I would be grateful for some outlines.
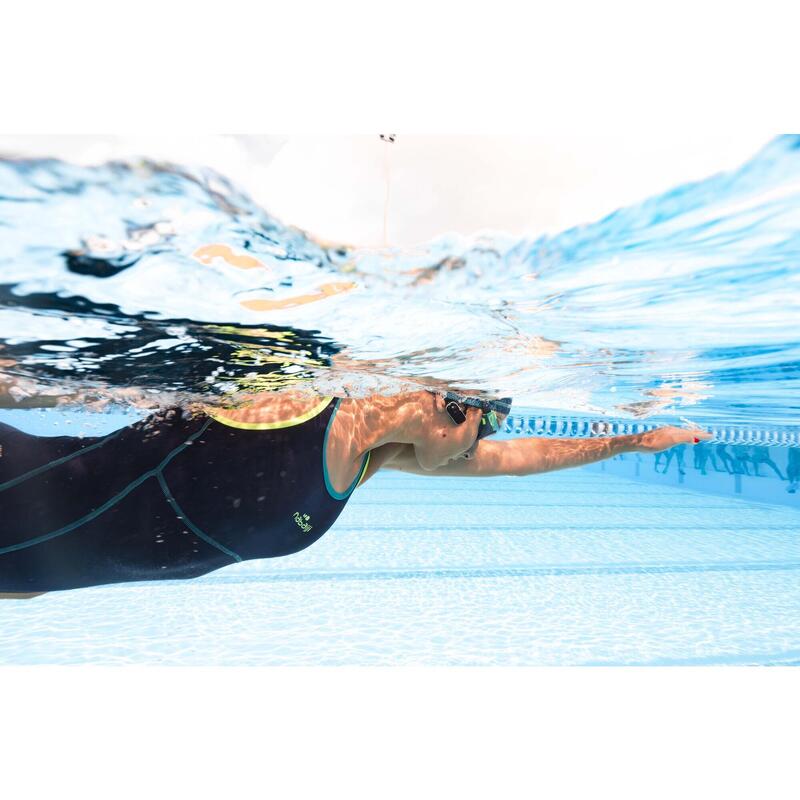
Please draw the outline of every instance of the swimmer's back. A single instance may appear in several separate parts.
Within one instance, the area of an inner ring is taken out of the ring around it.
[[[0,494],[4,515],[0,531],[0,592],[29,593],[129,581],[192,578],[241,560],[286,555],[309,546],[328,530],[338,516],[366,466],[366,460],[352,484],[341,493],[332,487],[325,458],[325,442],[340,401],[328,397],[314,406],[314,413],[279,423],[249,424],[229,417],[171,409],[103,438],[35,437],[1,425]]]

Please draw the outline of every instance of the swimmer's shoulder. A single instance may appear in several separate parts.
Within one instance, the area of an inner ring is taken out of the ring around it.
[[[382,442],[371,447],[367,450],[357,454],[357,461],[368,454],[369,458],[365,472],[358,485],[362,485],[381,469],[407,456],[409,452],[413,455],[413,446],[392,440],[397,427],[396,410],[397,397],[385,397],[380,394],[361,398],[350,398],[343,400],[340,406],[340,414],[343,418],[340,432],[346,437],[356,437],[356,441],[366,433],[368,441]]]
[[[215,418],[241,425],[272,424],[310,419],[323,411],[334,398],[308,392],[268,392],[240,397],[238,402],[204,407],[205,412]],[[385,432],[387,436],[395,425],[389,406],[392,402],[380,396],[370,396],[361,398],[340,398],[339,408],[329,435],[329,448],[334,462],[338,456],[344,457],[344,445],[367,428],[371,438],[382,439]],[[366,481],[380,469],[403,454],[410,446],[394,442],[386,442],[370,449],[367,469],[361,482]],[[367,452],[357,453],[356,463],[360,465]],[[352,464],[343,462],[342,469],[349,473]]]

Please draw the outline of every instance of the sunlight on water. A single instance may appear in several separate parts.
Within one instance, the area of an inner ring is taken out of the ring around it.
[[[219,174],[151,163],[115,163],[85,168],[53,160],[0,160],[0,384],[11,407],[52,405],[67,400],[101,408],[109,399],[159,405],[168,396],[224,396],[241,389],[271,389],[302,381],[321,391],[354,394],[435,383],[514,397],[517,407],[638,419],[687,415],[697,423],[796,425],[798,416],[800,285],[800,137],[780,136],[740,169],[685,186],[552,237],[521,241],[500,233],[473,238],[445,235],[418,249],[372,249],[323,243],[270,217]]]

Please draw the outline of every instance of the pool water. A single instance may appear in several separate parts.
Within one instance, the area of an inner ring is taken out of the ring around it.
[[[583,468],[529,477],[488,479],[427,478],[385,471],[357,490],[335,527],[311,548],[286,558],[236,564],[196,580],[112,585],[0,603],[0,664],[325,665],[800,664],[800,510],[659,485]]]
[[[800,403],[800,270],[800,135],[777,137],[740,168],[682,186],[556,235],[522,238],[488,230],[471,238],[447,233],[416,248],[368,248],[323,242],[271,216],[223,176],[204,168],[139,161],[80,166],[51,159],[0,159],[0,420],[39,435],[102,435],[154,408],[190,400],[230,402],[237,394],[297,386],[343,397],[390,393],[434,385],[516,399],[507,435],[595,435],[649,425],[694,423],[715,433],[709,444],[650,457],[627,456],[585,468],[524,478],[434,479],[387,472],[357,490],[334,528],[310,549],[286,558],[238,564],[192,581],[121,584],[0,602],[0,664],[364,665],[771,664],[800,663]]]
[[[413,248],[367,248],[323,243],[268,214],[227,179],[211,170],[143,161],[80,166],[49,159],[0,159],[0,369],[18,382],[15,398],[30,404],[54,394],[80,403],[103,387],[160,404],[169,393],[215,401],[232,393],[312,382],[319,395],[394,392],[439,381],[453,388],[514,397],[517,406],[634,419],[687,416],[699,424],[797,426],[800,352],[796,321],[800,315],[800,136],[777,137],[740,168],[684,185],[553,236],[516,237],[489,230],[471,238],[449,233]]]

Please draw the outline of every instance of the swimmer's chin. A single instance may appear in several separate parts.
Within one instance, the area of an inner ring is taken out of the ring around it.
[[[446,466],[453,462],[458,460],[460,456],[447,458],[439,462],[430,464],[428,463],[423,463],[417,458],[417,463],[421,469],[427,472],[435,472],[436,470]]]
[[[452,463],[457,462],[463,459],[467,459],[470,457],[466,451],[457,455],[444,458],[440,461],[431,463],[431,462],[421,460],[417,455],[417,463],[422,470],[429,472],[433,472]]]
[[[421,459],[417,453],[416,459],[418,466],[423,470],[428,472],[432,472],[439,468],[448,462],[431,462],[425,459]]]

